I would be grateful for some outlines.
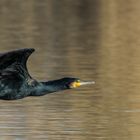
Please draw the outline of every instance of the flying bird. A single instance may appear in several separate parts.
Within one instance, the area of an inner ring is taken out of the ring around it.
[[[94,81],[90,82],[86,81],[82,81],[78,78],[65,77],[65,78],[54,80],[50,81],[40,82],[31,77],[31,76],[28,71],[26,63],[27,63],[28,57],[36,50],[32,48],[23,48],[25,49],[21,49],[10,51],[5,53],[1,53],[0,56],[0,99],[9,100],[14,100],[23,98],[29,96],[40,96],[59,91],[63,90],[70,89],[78,87],[82,85],[92,84],[96,83]]]

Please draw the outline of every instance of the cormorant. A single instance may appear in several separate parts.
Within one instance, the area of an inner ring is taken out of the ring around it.
[[[62,90],[64,90],[78,87],[82,85],[88,84],[92,84],[95,82],[85,82],[81,81],[77,78],[70,78],[68,77],[56,80],[44,82],[39,82],[31,77],[28,71],[26,64],[28,58],[35,50],[32,48],[23,48],[25,49],[21,49],[8,52],[0,54],[0,99],[10,100],[19,99],[23,98],[27,96],[41,96],[50,93]]]

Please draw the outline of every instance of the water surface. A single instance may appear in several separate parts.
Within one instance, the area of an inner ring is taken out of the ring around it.
[[[36,52],[30,58],[28,64],[29,71],[33,77],[39,80],[50,80],[68,76],[77,77],[86,80],[94,80],[97,84],[66,91],[59,92],[56,94],[51,94],[40,97],[28,97],[21,100],[13,101],[0,101],[0,139],[5,140],[81,140],[140,140],[140,130],[140,85],[140,56],[140,25],[140,9],[139,11],[140,2],[133,0],[126,1],[110,0],[105,1],[99,0],[79,0],[75,1],[65,0],[60,1],[54,0],[34,1],[14,0],[10,1],[6,0],[0,2],[0,52],[21,48],[35,48]]]

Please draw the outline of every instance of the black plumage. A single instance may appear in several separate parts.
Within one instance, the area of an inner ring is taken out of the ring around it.
[[[79,79],[75,78],[69,78],[69,77],[56,80],[52,81],[43,82],[39,82],[31,77],[28,71],[26,64],[27,61],[29,56],[35,51],[33,48],[24,48],[26,49],[21,49],[8,52],[0,54],[0,99],[10,100],[19,99],[23,98],[27,96],[39,96],[54,92],[58,91],[72,88],[77,87],[83,84],[89,84],[94,82],[81,82]]]

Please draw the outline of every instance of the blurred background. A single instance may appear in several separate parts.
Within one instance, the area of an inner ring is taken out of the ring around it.
[[[68,91],[63,91],[56,94],[50,94],[46,96],[38,97],[28,97],[21,100],[13,101],[0,101],[0,140],[129,140],[139,140],[140,138],[140,76],[140,1],[134,0],[47,0],[0,0],[0,52],[23,48],[35,48],[36,52],[29,58],[28,67],[31,75],[38,80],[50,80],[68,76],[77,77],[86,80],[92,80],[96,81],[96,85],[81,87],[81,88]]]

